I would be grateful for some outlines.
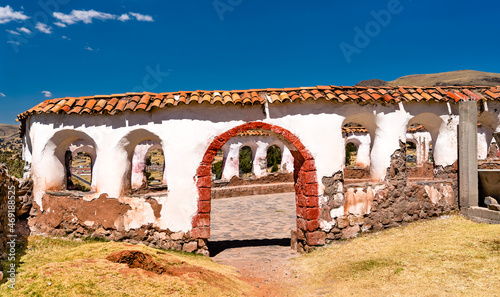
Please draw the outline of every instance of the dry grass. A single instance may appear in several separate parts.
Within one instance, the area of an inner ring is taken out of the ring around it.
[[[143,245],[132,245],[124,243],[106,242],[79,242],[71,240],[43,238],[36,236],[30,238],[26,254],[22,256],[19,268],[15,290],[7,289],[7,283],[3,283],[0,287],[0,296],[176,296],[239,296],[246,295],[251,289],[248,284],[238,278],[234,268],[217,264],[207,257],[183,253],[166,251],[147,247]],[[180,276],[174,276],[166,274],[160,275],[137,268],[131,269],[124,264],[112,263],[105,259],[112,251],[136,249],[149,254],[156,260],[163,263],[183,261],[188,265],[199,267],[201,272],[195,273],[187,273]]]
[[[415,223],[403,228],[392,229],[332,245],[294,260],[300,281],[298,296],[316,296],[320,295],[333,296],[500,296],[500,225],[476,224],[457,215],[447,218]]]

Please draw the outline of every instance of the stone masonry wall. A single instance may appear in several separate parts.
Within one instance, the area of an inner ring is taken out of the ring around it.
[[[44,195],[42,201],[44,208],[42,212],[37,204],[31,209],[29,224],[33,233],[55,236],[66,236],[71,238],[90,237],[116,241],[122,241],[136,244],[141,243],[149,246],[196,253],[208,255],[208,250],[205,239],[194,239],[190,232],[173,232],[168,229],[164,230],[151,225],[144,225],[139,228],[125,230],[120,224],[124,214],[132,208],[127,204],[121,203],[117,199],[109,198],[106,194],[102,194],[99,198],[88,201],[76,192],[70,194],[64,193],[51,192]],[[157,204],[155,199],[145,199],[152,204],[156,217],[160,216],[161,206]]]
[[[396,150],[391,157],[391,165],[387,170],[387,176],[385,181],[379,183],[343,184],[341,172],[335,174],[331,177],[324,177],[323,182],[325,186],[325,198],[322,205],[322,220],[321,226],[327,233],[327,242],[334,240],[354,237],[361,232],[377,231],[388,228],[401,226],[413,221],[446,214],[458,209],[458,188],[456,170],[453,166],[437,170],[439,179],[423,182],[409,182],[407,177],[405,144],[401,142],[400,149]],[[342,190],[340,185],[344,185]]]
[[[22,247],[18,244],[23,244],[29,235],[29,229],[27,225],[27,218],[31,205],[31,194],[33,185],[31,179],[19,180],[9,175],[7,168],[2,164],[0,164],[0,262],[1,262],[7,259],[10,252],[10,248],[7,243],[9,239],[15,238],[17,248]],[[9,211],[15,215],[15,222],[10,224],[9,223]],[[14,226],[14,230],[10,229]],[[13,203],[8,201],[15,201]]]

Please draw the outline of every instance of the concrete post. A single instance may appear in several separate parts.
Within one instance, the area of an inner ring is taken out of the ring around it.
[[[459,104],[459,152],[459,196],[460,208],[468,208],[478,206],[478,172],[477,149],[477,102],[470,100],[468,101],[461,101]]]

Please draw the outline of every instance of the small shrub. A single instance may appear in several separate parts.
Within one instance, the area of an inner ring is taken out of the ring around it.
[[[220,162],[214,162],[212,165],[212,174],[216,175],[215,176],[215,179],[221,179],[222,173],[222,169],[223,161],[218,161]]]

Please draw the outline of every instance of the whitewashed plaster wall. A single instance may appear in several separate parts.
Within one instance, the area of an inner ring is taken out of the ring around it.
[[[321,101],[268,104],[265,113],[260,106],[183,105],[150,112],[127,112],[117,115],[63,115],[45,114],[33,115],[28,122],[25,157],[32,162],[31,173],[35,183],[34,190],[35,202],[42,208],[41,198],[46,190],[64,188],[64,152],[73,141],[81,139],[91,144],[95,149],[94,177],[96,181],[96,194],[84,199],[94,199],[101,193],[123,200],[123,191],[131,184],[131,165],[134,147],[144,140],[154,140],[162,146],[165,158],[165,178],[169,186],[168,196],[157,199],[162,206],[160,219],[155,219],[151,207],[137,199],[127,200],[131,203],[143,203],[134,208],[131,215],[125,218],[125,228],[150,223],[161,228],[168,228],[173,231],[187,231],[191,229],[191,219],[197,210],[196,171],[208,146],[215,137],[236,126],[253,121],[262,121],[288,129],[298,137],[315,158],[319,187],[319,195],[323,195],[324,187],[321,182],[322,176],[330,176],[344,167],[345,147],[341,128],[346,121],[357,121],[369,130],[371,139],[371,165],[372,177],[376,180],[382,180],[390,163],[390,157],[405,139],[408,125],[417,120],[433,135],[436,164],[445,166],[453,164],[457,158],[456,145],[456,132],[458,105],[432,102],[425,103],[375,104],[337,103]]]

